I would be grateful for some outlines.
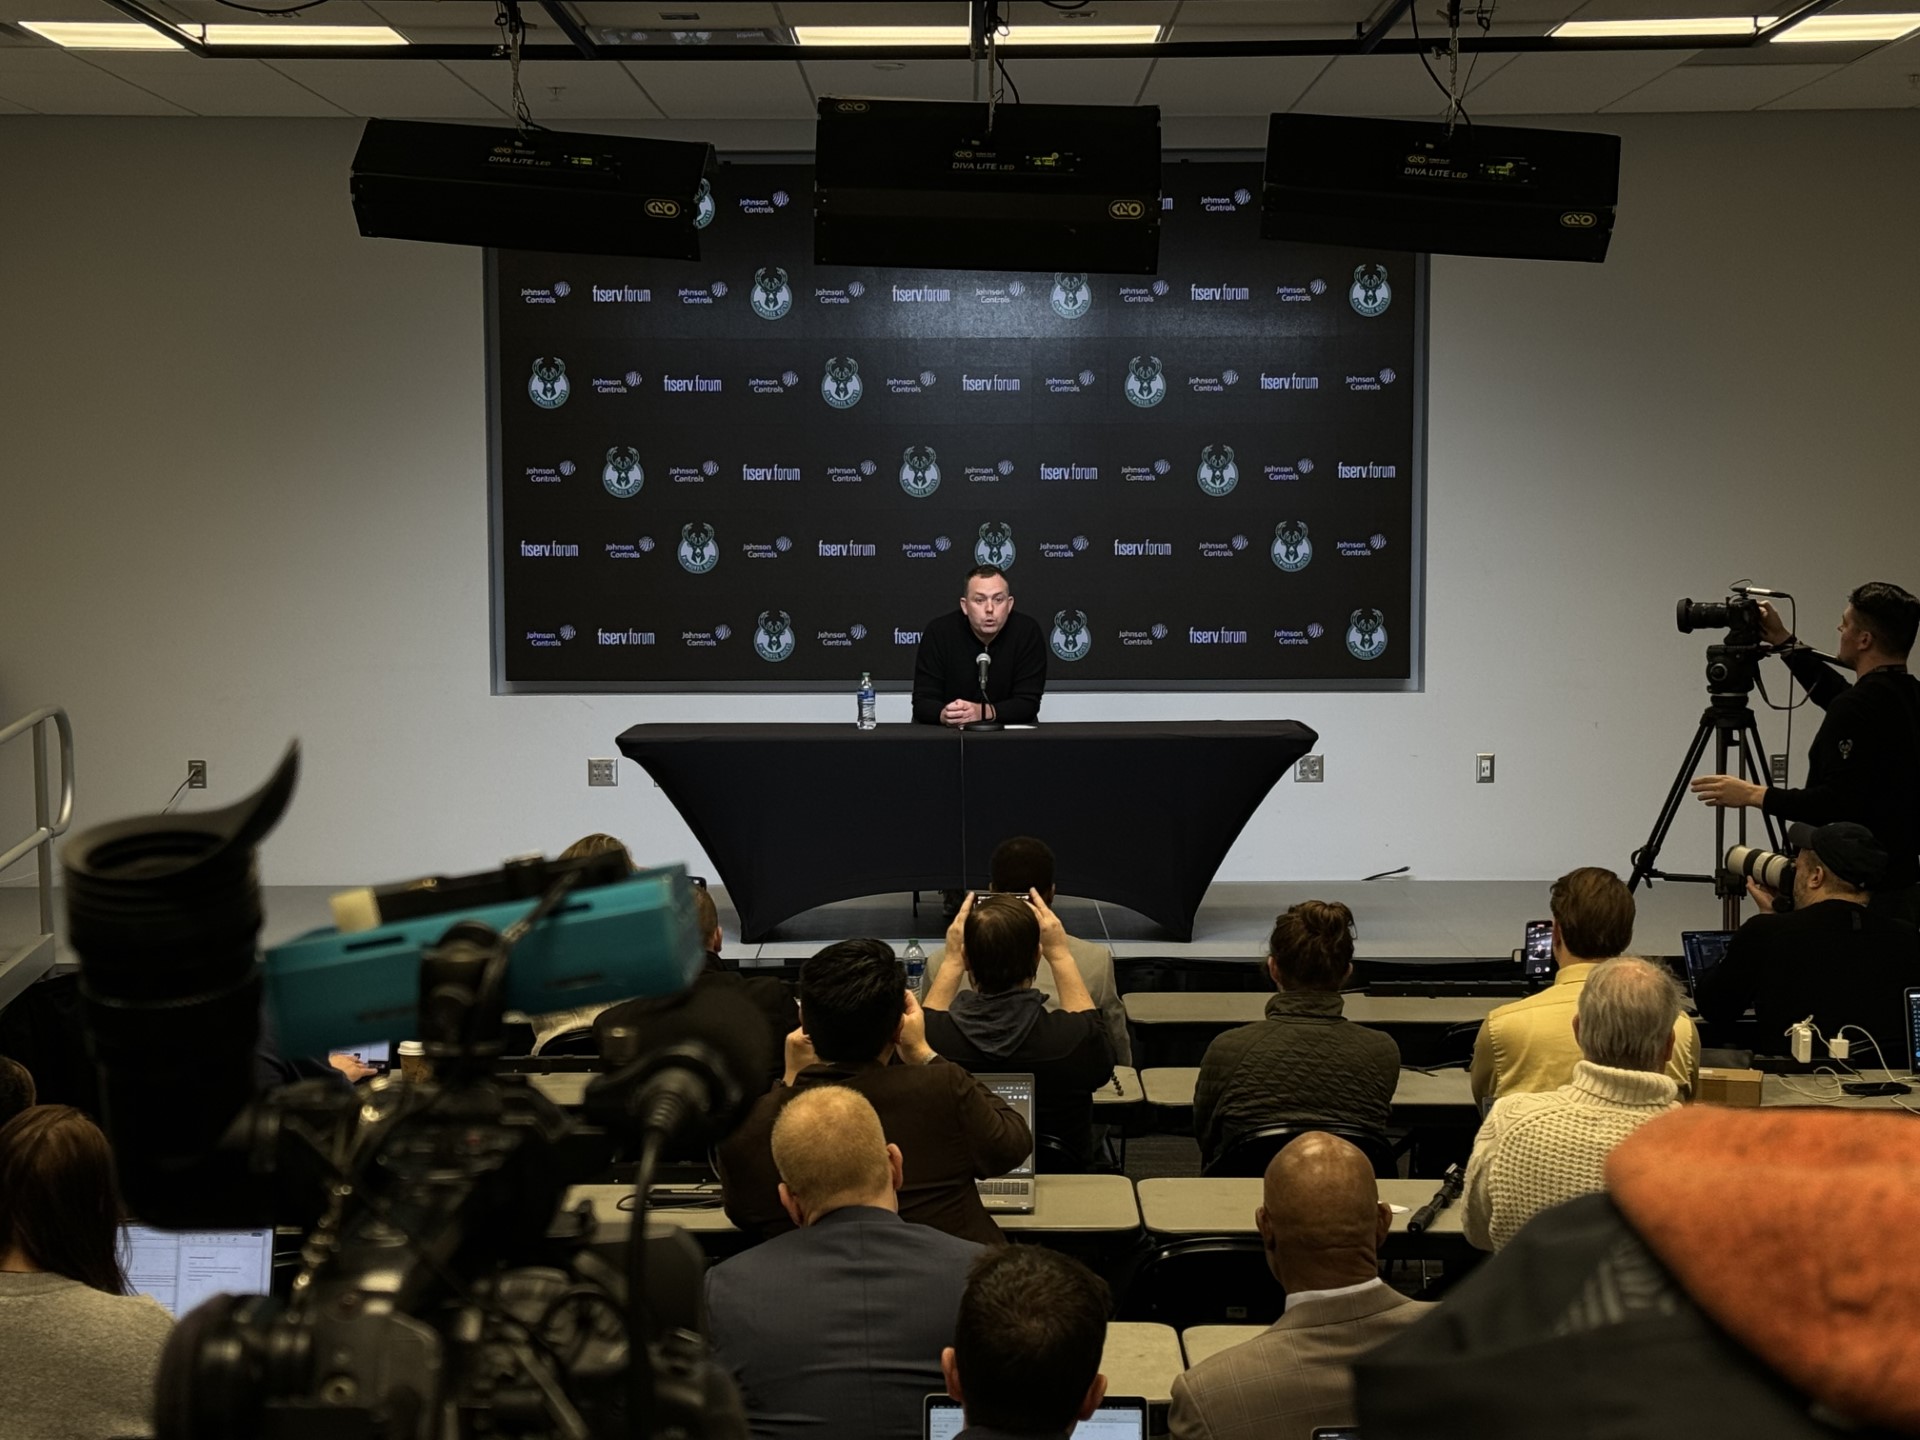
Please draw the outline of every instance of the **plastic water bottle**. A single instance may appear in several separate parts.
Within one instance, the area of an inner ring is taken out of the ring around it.
[[[917,998],[923,997],[926,968],[926,955],[917,939],[910,939],[903,953],[907,984]]]
[[[869,672],[863,672],[857,692],[857,729],[870,730],[877,728],[877,697]]]

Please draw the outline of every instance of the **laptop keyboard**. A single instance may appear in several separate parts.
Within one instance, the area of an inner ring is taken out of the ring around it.
[[[988,1180],[976,1182],[978,1193],[985,1195],[1019,1195],[1028,1193],[1031,1185],[1031,1180]]]

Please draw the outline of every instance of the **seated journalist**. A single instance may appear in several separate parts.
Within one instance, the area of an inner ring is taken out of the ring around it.
[[[1063,1440],[1096,1411],[1108,1388],[1100,1369],[1112,1299],[1107,1284],[1080,1262],[1039,1246],[1019,1244],[988,1253],[974,1263],[959,1307],[953,1344],[940,1356],[948,1395],[962,1405],[966,1423],[957,1440]]]

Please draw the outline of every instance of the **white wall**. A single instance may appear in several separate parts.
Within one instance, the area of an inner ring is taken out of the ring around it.
[[[193,757],[211,761],[213,803],[255,784],[289,735],[305,743],[305,780],[264,864],[271,884],[329,884],[469,867],[602,828],[626,835],[643,858],[703,858],[661,795],[629,764],[617,790],[586,790],[583,762],[637,720],[849,719],[851,697],[495,697],[489,694],[482,283],[479,252],[358,238],[346,192],[355,123],[0,118],[0,574],[0,720],[50,701],[70,708],[80,740],[80,825],[159,806]],[[1920,506],[1919,292],[1911,281],[1920,206],[1920,116],[1883,112],[1626,118],[1619,233],[1604,267],[1436,258],[1433,271],[1426,690],[1410,695],[1053,696],[1049,718],[1295,716],[1323,732],[1327,784],[1281,784],[1228,859],[1222,879],[1348,878],[1406,863],[1426,878],[1532,878],[1624,857],[1641,840],[1704,702],[1701,636],[1675,634],[1671,605],[1745,575],[1800,591],[1807,635],[1828,634],[1846,588],[1869,577],[1920,586],[1913,546]],[[1169,124],[1170,144],[1258,143],[1257,124]],[[26,823],[19,758],[0,766],[0,836]],[[804,146],[805,131],[736,125],[716,137],[737,146]],[[1687,868],[1706,864],[1706,826],[1692,813],[1667,856]],[[1498,753],[1498,784],[1472,784],[1473,753]],[[1813,720],[1795,724],[1796,775]],[[887,696],[882,718],[904,719],[905,697]]]

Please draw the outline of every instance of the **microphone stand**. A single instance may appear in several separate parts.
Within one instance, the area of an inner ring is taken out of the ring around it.
[[[963,728],[978,732],[995,732],[1004,729],[999,721],[985,718],[989,702],[987,698],[987,675],[992,659],[984,648],[975,660],[978,668],[980,699],[983,718],[979,721],[971,723]]]

